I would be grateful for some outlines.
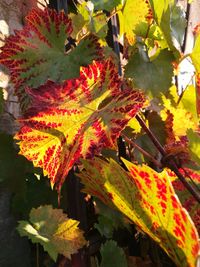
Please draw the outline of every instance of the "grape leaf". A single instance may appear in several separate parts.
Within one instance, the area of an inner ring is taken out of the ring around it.
[[[181,136],[186,136],[186,133],[188,129],[197,129],[198,125],[198,120],[196,120],[192,113],[188,112],[189,111],[185,109],[183,103],[179,103],[178,107],[177,105],[173,103],[173,100],[162,95],[162,99],[164,108],[162,109],[160,113],[162,120],[166,122],[166,121],[169,116],[169,114],[172,118],[173,119],[167,123],[169,123],[173,124],[172,125],[173,134],[176,140],[179,140]],[[169,124],[165,126],[169,127]]]
[[[114,8],[115,7],[121,3],[121,0],[112,0],[114,1],[106,0],[93,0],[91,1],[94,5],[94,9],[97,10],[103,10],[112,11]]]
[[[191,219],[186,211],[181,205],[177,197],[171,184],[170,179],[166,171],[158,173],[149,167],[144,165],[140,166],[135,165],[123,159],[124,163],[130,172],[129,174],[114,161],[107,162],[99,158],[91,160],[82,160],[85,170],[78,175],[85,186],[84,191],[101,199],[106,204],[113,208],[116,207],[142,230],[146,233],[162,247],[178,267],[195,266],[195,263],[199,248],[197,231]]]
[[[79,222],[75,220],[68,218],[66,214],[63,213],[61,209],[53,209],[51,205],[47,205],[36,208],[38,209],[33,208],[30,213],[30,222],[26,221],[20,221],[17,229],[21,236],[27,236],[34,243],[39,243],[43,246],[45,251],[47,251],[54,261],[56,261],[57,255],[59,253],[70,259],[72,254],[76,253],[80,248],[87,244],[87,243],[83,236],[83,233],[78,227]]]
[[[102,257],[102,261],[101,262],[100,267],[128,267],[125,254],[122,248],[118,247],[117,243],[116,242],[112,240],[107,240],[106,243],[101,246],[100,252]],[[114,258],[113,256],[114,254]]]
[[[122,13],[119,13],[120,28],[121,27],[123,28],[121,29],[120,30],[121,34],[124,33],[125,33],[128,40],[131,45],[134,44],[135,40],[135,37],[134,30],[138,24],[144,21],[146,21],[146,18],[148,14],[149,8],[147,1],[143,0],[126,0],[124,5]]]
[[[176,6],[176,4],[174,0],[149,0],[150,4],[152,8],[154,18],[157,24],[160,28],[161,29],[170,49],[174,54],[176,58],[179,58],[180,56],[181,47],[180,47],[183,40],[184,32],[186,25],[186,21],[184,17],[184,13],[180,7]]]
[[[115,142],[120,133],[128,122],[144,104],[144,97],[142,93],[124,84],[125,91],[120,90],[122,84],[115,66],[111,58],[101,62],[95,62],[88,67],[82,67],[80,78],[76,79],[68,80],[62,85],[49,81],[46,85],[41,86],[40,90],[29,90],[33,98],[33,105],[21,121],[22,127],[15,138],[19,140],[20,149],[20,153],[33,162],[35,166],[43,168],[44,175],[48,175],[51,180],[52,186],[56,183],[61,186],[67,174],[73,165],[81,157],[88,158],[99,152],[104,147],[115,147]]]
[[[99,46],[95,38],[90,36],[83,38],[75,48],[73,44],[70,44],[70,35],[72,32],[71,20],[62,12],[57,14],[55,10],[46,9],[44,10],[37,9],[30,12],[26,18],[26,26],[20,31],[15,31],[15,35],[11,35],[7,40],[0,55],[0,63],[6,65],[10,71],[11,78],[16,87],[16,91],[19,95],[23,91],[26,86],[36,88],[44,83],[49,79],[57,82],[61,82],[66,79],[78,77],[80,73],[80,66],[84,66],[89,64],[99,56]],[[68,49],[68,51],[65,51],[65,44]]]
[[[148,58],[144,59],[143,54],[139,52],[134,54],[130,59],[128,63],[125,68],[125,76],[133,79],[134,83],[137,87],[145,90],[152,96],[158,96],[162,92],[166,92],[171,85],[172,81],[173,71],[172,62],[174,58],[171,52],[167,50],[162,50],[155,60],[152,61]]]
[[[169,170],[168,169],[168,173],[171,179],[172,183],[173,186],[183,206],[189,213],[199,233],[200,233],[200,205],[177,177],[174,173]],[[187,168],[183,168],[185,169],[179,169],[179,170],[186,179],[188,183],[189,183],[193,186],[195,185],[193,184],[194,182],[199,189],[200,191],[200,175],[199,173]]]

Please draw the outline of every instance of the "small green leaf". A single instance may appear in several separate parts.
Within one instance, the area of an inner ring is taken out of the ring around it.
[[[33,208],[30,213],[30,223],[26,221],[20,221],[17,229],[21,236],[27,236],[34,243],[39,243],[43,246],[45,251],[47,251],[54,261],[56,261],[57,255],[59,253],[70,259],[72,254],[76,253],[80,248],[87,244],[83,236],[83,233],[78,227],[79,222],[75,220],[69,219],[66,214],[65,215],[61,209],[53,209],[51,205],[40,206],[40,207],[36,209]]]
[[[111,240],[109,240],[102,246],[100,252],[102,257],[102,261],[100,265],[100,267],[128,267],[125,254],[122,248],[118,247],[117,243],[115,241]]]
[[[103,10],[112,11],[115,7],[121,3],[121,0],[111,0],[113,1],[107,0],[94,0],[90,1],[94,4],[94,9],[97,10]]]
[[[189,141],[189,151],[192,158],[199,166],[200,164],[200,136],[191,129],[190,128],[187,132],[187,136]]]
[[[146,90],[150,96],[159,96],[161,92],[166,92],[169,88],[171,86],[173,73],[173,68],[171,63],[174,59],[172,52],[171,52],[166,49],[162,50],[155,60],[151,61],[146,54],[146,59],[144,56],[145,51],[144,50],[137,53],[132,56],[129,61],[125,68],[125,76],[129,78],[133,78],[133,81],[136,87]]]

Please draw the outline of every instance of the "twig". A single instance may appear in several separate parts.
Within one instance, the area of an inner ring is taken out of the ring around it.
[[[144,131],[147,133],[153,143],[157,149],[161,154],[163,156],[167,155],[166,154],[165,150],[164,149],[158,140],[152,132],[146,125],[143,119],[138,115],[136,115],[136,118],[139,123]]]
[[[134,142],[124,134],[122,134],[122,136],[125,140],[125,141],[133,146],[142,153],[142,154],[150,159],[152,163],[154,163],[157,167],[162,168],[162,164],[158,161],[149,153],[143,149]]]

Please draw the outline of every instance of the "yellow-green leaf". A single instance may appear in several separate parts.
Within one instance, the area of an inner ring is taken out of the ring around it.
[[[120,21],[120,26],[124,27],[122,28],[124,29],[120,29],[121,33],[125,33],[128,40],[130,44],[133,44],[135,40],[135,37],[134,30],[138,24],[146,20],[146,17],[148,13],[149,7],[145,0],[126,0],[125,4],[124,5],[123,10],[119,17]]]
[[[75,253],[87,243],[83,235],[83,231],[81,231],[78,227],[79,222],[75,220],[68,218],[66,214],[65,215],[61,209],[54,209],[49,205],[45,205],[37,208],[33,208],[30,213],[30,222],[26,221],[20,221],[17,228],[21,236],[27,236],[34,243],[40,243],[53,259],[56,261],[57,255],[59,253],[70,259],[71,255]]]

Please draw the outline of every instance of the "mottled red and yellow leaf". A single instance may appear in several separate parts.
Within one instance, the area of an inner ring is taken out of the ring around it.
[[[168,173],[171,179],[172,183],[173,186],[183,206],[189,213],[199,233],[200,233],[200,205],[182,183],[177,177],[174,173],[169,170],[168,169]],[[187,180],[187,182],[194,186],[194,182],[196,184],[197,188],[199,188],[200,190],[200,176],[199,172],[186,168],[182,169],[178,169]]]
[[[98,197],[105,203],[120,210],[125,215],[141,229],[160,245],[171,258],[177,266],[183,267],[194,266],[199,249],[198,238],[198,233],[191,219],[186,211],[182,206],[175,193],[166,170],[159,174],[146,165],[138,166],[131,163],[126,160],[122,160],[130,172],[128,173],[123,169],[114,161],[107,162],[99,158],[92,159],[94,160],[83,161],[85,170],[79,176],[85,186],[84,191],[90,194]]]
[[[112,148],[116,145],[115,141],[128,122],[144,104],[144,97],[142,93],[124,84],[123,85],[124,89],[122,93],[121,89],[122,83],[118,75],[117,69],[111,59],[100,62],[95,62],[88,67],[82,67],[81,70],[80,78],[68,80],[61,85],[50,81],[38,90],[28,90],[33,99],[33,103],[26,116],[20,120],[22,126],[15,138],[19,140],[20,153],[33,162],[34,166],[43,168],[44,174],[49,176],[53,185],[56,183],[61,185],[74,163],[78,161],[80,157],[89,158],[100,152],[103,147]]]

